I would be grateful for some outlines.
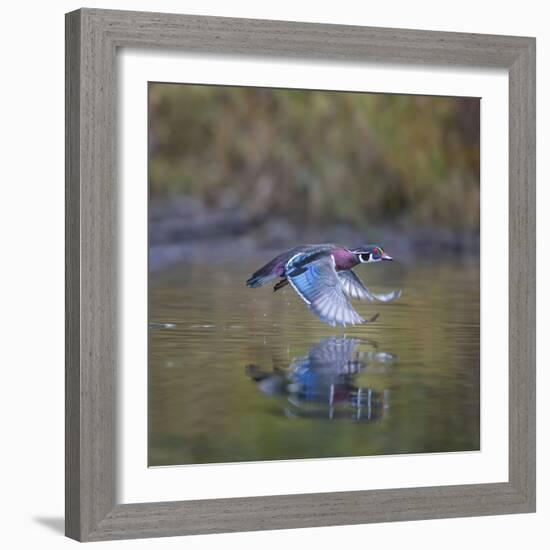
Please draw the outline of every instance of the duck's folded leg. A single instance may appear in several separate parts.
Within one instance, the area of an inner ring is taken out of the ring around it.
[[[288,280],[289,279],[285,278],[283,279],[274,285],[273,291],[275,292],[288,284]]]

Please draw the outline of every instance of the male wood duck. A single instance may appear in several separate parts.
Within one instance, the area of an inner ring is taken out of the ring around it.
[[[332,326],[339,325],[344,326],[367,322],[354,309],[348,298],[385,302],[389,302],[401,296],[401,291],[397,290],[386,294],[375,294],[368,289],[351,269],[362,263],[371,263],[394,260],[378,245],[368,245],[352,250],[336,244],[321,244],[317,245],[301,245],[281,253],[253,274],[246,282],[249,287],[256,288],[278,278],[282,279],[273,286],[275,292],[289,283],[308,306],[311,311],[326,323]]]

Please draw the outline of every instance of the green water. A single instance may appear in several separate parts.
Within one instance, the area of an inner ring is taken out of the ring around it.
[[[204,463],[479,450],[479,264],[455,261],[426,264],[388,263],[356,267],[357,273],[372,290],[403,289],[403,296],[392,304],[353,302],[362,317],[381,314],[375,323],[340,329],[321,324],[289,286],[275,294],[270,287],[249,290],[243,283],[251,273],[271,257],[262,256],[255,258],[190,262],[150,277],[150,322],[155,323],[149,332],[149,462],[151,466]]]

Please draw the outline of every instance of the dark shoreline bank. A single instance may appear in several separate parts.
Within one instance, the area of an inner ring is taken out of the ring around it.
[[[282,218],[248,213],[245,209],[237,207],[211,209],[192,199],[181,199],[151,203],[149,213],[149,272],[159,272],[175,264],[204,259],[215,262],[217,258],[240,258],[280,251],[300,243],[327,242],[336,242],[352,247],[367,243],[379,243],[394,256],[406,260],[412,260],[417,255],[427,258],[456,257],[478,257],[480,247],[479,232],[446,230],[439,228],[413,227],[409,224],[374,225],[362,230],[347,224],[327,226],[298,226]]]

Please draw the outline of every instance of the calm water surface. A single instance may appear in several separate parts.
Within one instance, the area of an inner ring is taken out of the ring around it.
[[[357,311],[365,318],[381,314],[375,323],[341,329],[321,324],[289,286],[274,294],[269,286],[253,290],[244,286],[248,276],[271,257],[267,255],[238,260],[194,261],[150,277],[149,403],[149,462],[151,466],[204,463],[474,450],[479,449],[479,267],[477,263],[452,261],[426,264],[391,263],[357,267],[355,271],[372,290],[403,289],[403,297],[391,304],[353,301]]]

